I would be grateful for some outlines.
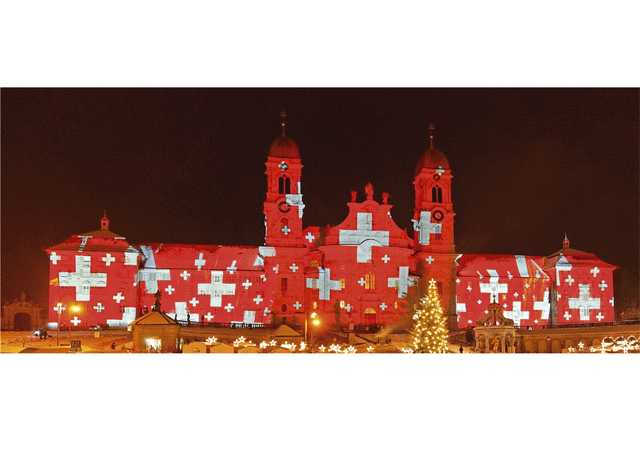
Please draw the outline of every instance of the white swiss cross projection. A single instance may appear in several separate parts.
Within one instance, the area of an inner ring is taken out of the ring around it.
[[[291,265],[290,268],[293,271],[291,272],[296,272],[297,269],[299,269],[295,264],[295,263]]]
[[[563,271],[567,272],[571,270],[572,266],[566,259],[562,254],[556,263],[555,268],[556,266],[556,282],[559,286],[561,282],[561,279],[560,272]]]
[[[365,263],[371,260],[372,256],[372,246],[389,246],[389,231],[373,231],[372,224],[372,213],[357,212],[357,230],[339,230],[339,244],[346,246],[357,246],[357,263]]]
[[[196,268],[199,270],[201,270],[202,266],[204,266],[206,262],[207,261],[203,259],[203,253],[200,253],[198,259],[197,259],[194,261],[194,265],[198,267]]]
[[[318,279],[308,278],[306,280],[306,288],[319,289],[319,300],[330,300],[330,294],[331,290],[341,290],[341,284],[339,280],[330,281],[330,269],[324,269],[318,266]]]
[[[434,259],[430,254],[427,259],[425,261],[430,265],[434,260]]]
[[[604,318],[604,314],[603,316],[602,312],[599,312],[597,316],[595,317],[597,318],[599,322]]]
[[[287,171],[285,170],[289,167],[288,166],[285,161],[282,161],[279,165],[278,167],[283,171]]]
[[[310,242],[308,243],[313,243],[314,239],[315,241],[315,236],[310,233],[312,232],[308,232],[308,234],[304,237]]]
[[[212,321],[210,320],[214,318],[214,315],[211,314],[211,312],[208,312],[207,315],[203,316],[208,320],[206,321]]]
[[[74,317],[74,319],[70,321],[70,322],[74,324],[74,326],[76,326],[82,321],[77,318],[79,317]]]
[[[431,212],[427,211],[420,211],[420,220],[412,220],[413,224],[413,228],[419,232],[419,243],[423,245],[430,245],[430,234],[442,234],[442,224],[438,223],[430,223],[431,216]]]
[[[102,257],[102,261],[104,261],[106,266],[110,266],[110,264],[116,260],[114,257],[112,257],[110,253],[108,253],[104,256],[106,257]]]
[[[240,322],[233,321],[232,324],[262,324],[255,321],[256,311],[244,311],[244,315],[243,320],[244,321]]]
[[[76,301],[90,301],[90,287],[106,287],[107,281],[107,273],[91,273],[91,257],[83,255],[76,255],[76,273],[63,272],[59,272],[59,286],[72,286],[76,287]]]
[[[289,229],[287,225],[286,225],[282,227],[281,231],[286,235],[288,235],[289,234],[291,230]]]
[[[388,263],[389,259],[390,261],[390,257],[387,257],[389,256],[385,254],[381,259],[383,260],[385,264]]]
[[[230,313],[234,308],[234,306],[230,303],[229,303],[223,308],[225,309]]]
[[[190,275],[185,269],[180,275],[185,281],[186,281]]]
[[[505,311],[504,314],[505,317],[513,320],[516,326],[520,326],[520,319],[529,319],[529,312],[521,310],[521,301],[513,301],[513,311]]]
[[[187,309],[187,302],[175,302],[175,312],[174,319],[177,321],[190,321],[199,322],[199,315],[194,313],[192,315]]]
[[[235,294],[236,284],[226,284],[222,283],[223,277],[223,271],[211,271],[211,283],[198,283],[198,293],[201,295],[207,295],[211,296],[210,301],[210,307],[221,307],[222,295],[231,295]]]
[[[348,311],[346,312],[350,312],[353,307],[349,304],[346,304],[344,308],[346,308],[344,309]]]
[[[52,261],[52,264],[57,265],[57,263],[62,257],[56,254],[56,252],[52,252],[50,256],[50,260]]]
[[[590,315],[590,310],[596,309],[600,309],[600,298],[593,298],[589,297],[590,293],[590,284],[579,284],[579,298],[568,298],[569,309],[580,309],[580,321],[589,321]]]
[[[53,308],[53,310],[57,312],[59,314],[61,314],[62,311],[65,311],[66,307],[61,304],[62,303],[58,303],[56,307]]]
[[[388,306],[387,306],[385,302],[383,302],[382,304],[381,302],[380,309],[384,311]]]
[[[442,166],[439,166],[435,171],[440,177],[444,172],[444,168],[443,170]]]
[[[253,285],[252,284],[249,280],[250,279],[247,279],[241,284],[247,291],[249,287]]]
[[[122,292],[118,292],[117,294],[113,296],[113,299],[116,300],[117,303],[119,303],[126,298],[122,295]]]
[[[602,280],[601,284],[597,285],[601,288],[601,291],[604,291],[608,286],[604,280]]]
[[[136,316],[136,307],[125,307],[123,314],[122,319],[107,319],[107,324],[112,327],[124,327],[128,325],[135,320]]]
[[[299,302],[300,301],[296,301],[296,303],[292,305],[297,309],[295,310],[299,310],[302,306]]]
[[[169,295],[172,295],[175,290],[175,288],[174,288],[170,285],[168,285],[165,289]]]
[[[101,313],[105,308],[106,307],[101,304],[102,303],[98,303],[97,305],[93,307],[98,313]]]
[[[507,293],[508,291],[508,284],[504,283],[498,283],[499,277],[497,271],[492,269],[488,269],[487,271],[490,275],[490,279],[489,283],[479,283],[481,293],[491,293],[490,300],[492,303],[494,299],[498,299],[498,294]]]
[[[594,276],[595,278],[600,271],[598,268],[599,267],[595,267],[591,270],[589,271],[593,274],[593,278]]]
[[[166,281],[170,280],[170,272],[168,269],[164,270],[160,270],[156,269],[154,254],[152,248],[148,246],[141,246],[141,249],[145,258],[144,268],[140,270],[136,276],[136,283],[143,281],[146,282],[146,292],[148,293],[155,294],[158,290],[158,281]]]
[[[298,180],[297,185],[298,194],[286,194],[285,196],[287,205],[292,206],[297,206],[298,210],[299,218],[303,218],[303,212],[305,205],[302,200],[301,188],[301,184]]]
[[[398,289],[398,298],[405,298],[407,294],[409,286],[413,285],[413,278],[409,277],[409,266],[403,266],[399,268],[399,278],[388,278],[388,287]]]
[[[571,276],[570,274],[565,281],[565,283],[567,283],[570,287],[574,281],[574,280]]]
[[[198,301],[194,296],[189,302],[193,307],[197,307],[195,306],[199,303],[199,299]]]
[[[549,318],[550,307],[549,298],[549,292],[545,290],[543,301],[535,301],[534,304],[534,310],[540,310],[541,312],[541,319],[546,320],[550,319]]]
[[[231,274],[235,273],[233,272],[236,271],[237,271],[236,262],[238,261],[234,260],[233,260],[231,265],[225,269]]]
[[[258,305],[264,300],[261,296],[261,294],[257,294],[257,296],[252,300]]]

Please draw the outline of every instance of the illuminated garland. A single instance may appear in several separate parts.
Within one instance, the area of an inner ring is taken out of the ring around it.
[[[436,287],[436,282],[432,279],[429,284],[428,295],[423,297],[420,301],[421,307],[414,315],[414,324],[411,334],[411,346],[414,352],[419,353],[448,353],[448,333],[443,316],[443,313]]]
[[[628,353],[640,353],[640,343],[636,337],[632,336],[625,338],[620,336],[614,340],[612,337],[605,337],[598,347],[591,346],[588,350],[583,343],[579,341],[578,349],[571,347],[567,348],[570,353]]]

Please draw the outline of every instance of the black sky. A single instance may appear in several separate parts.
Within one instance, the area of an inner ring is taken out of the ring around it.
[[[574,248],[591,252],[621,268],[614,273],[617,312],[638,299],[639,199],[639,98],[637,89],[181,89],[2,89],[2,303],[16,299],[22,291],[44,305],[47,297],[48,259],[43,249],[76,234],[98,229],[103,210],[107,210],[112,230],[134,243],[145,242],[262,245],[264,236],[262,207],[266,188],[265,163],[270,142],[280,134],[279,111],[287,111],[287,134],[299,145],[303,166],[304,226],[336,224],[345,219],[350,193],[372,182],[378,202],[382,192],[389,192],[395,223],[411,232],[414,166],[428,146],[428,124],[435,124],[435,144],[448,158],[452,167],[456,250],[461,253],[494,253],[548,255],[559,249],[566,231]]]

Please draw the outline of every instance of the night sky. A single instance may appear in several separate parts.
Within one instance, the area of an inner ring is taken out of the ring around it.
[[[414,166],[429,145],[428,124],[435,124],[435,146],[447,156],[451,165],[456,249],[459,253],[491,253],[549,255],[561,248],[565,231],[573,248],[590,252],[621,269],[614,272],[617,314],[638,301],[639,172],[638,89],[196,89],[2,89],[2,304],[15,300],[22,291],[46,307],[49,260],[43,249],[65,240],[69,236],[99,229],[103,210],[107,210],[112,229],[133,244],[144,242],[262,245],[264,234],[265,166],[269,145],[280,133],[280,111],[286,110],[286,132],[301,149],[304,226],[336,225],[346,217],[350,191],[357,190],[362,201],[366,183],[373,183],[377,202],[388,191],[394,220],[412,236]]]

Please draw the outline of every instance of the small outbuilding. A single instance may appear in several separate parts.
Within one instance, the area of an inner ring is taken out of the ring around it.
[[[133,352],[174,352],[180,349],[179,339],[180,339],[180,324],[161,311],[153,311],[131,322],[133,333]]]
[[[175,352],[180,349],[180,326],[178,322],[161,311],[161,294],[159,290],[155,295],[156,301],[151,312],[137,319],[131,323],[133,331],[133,352]]]

